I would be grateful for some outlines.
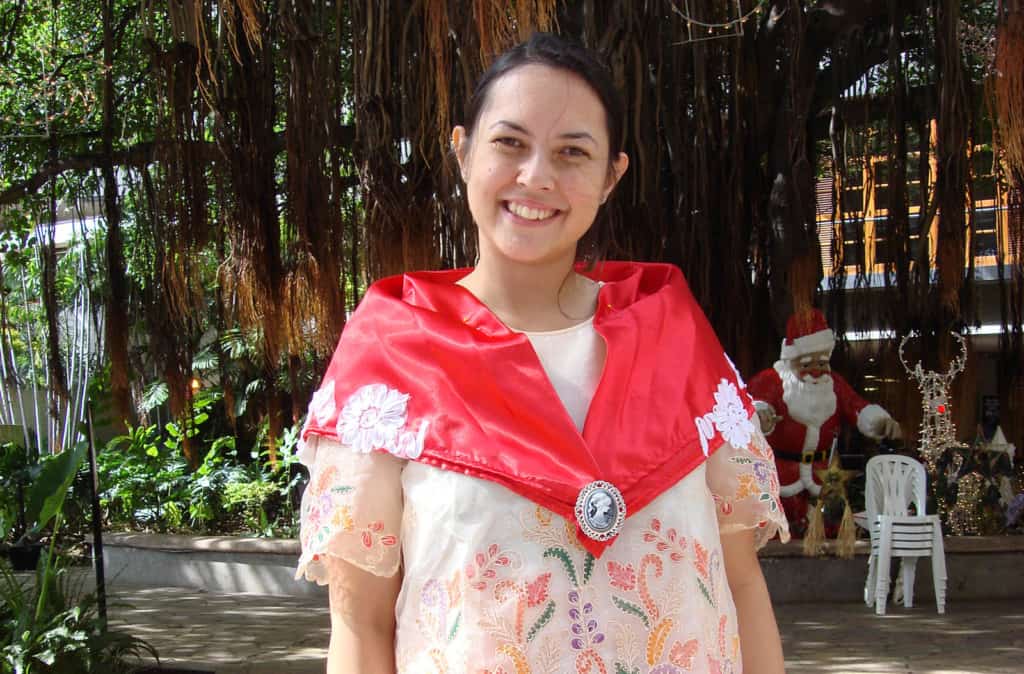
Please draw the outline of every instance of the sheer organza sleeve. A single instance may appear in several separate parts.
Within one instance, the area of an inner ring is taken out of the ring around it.
[[[755,528],[756,546],[760,548],[777,534],[784,543],[790,539],[787,521],[779,497],[779,482],[772,451],[760,430],[755,430],[746,446],[736,447],[724,442],[707,460],[706,479],[715,501],[721,534],[746,529]]]
[[[405,461],[381,452],[363,453],[353,451],[334,440],[310,435],[299,456],[310,472],[310,480],[302,498],[300,539],[302,550],[296,576],[323,585],[329,582],[324,555],[335,556],[369,572],[382,576],[393,576],[399,568],[401,553],[399,537],[403,510],[401,475]]]

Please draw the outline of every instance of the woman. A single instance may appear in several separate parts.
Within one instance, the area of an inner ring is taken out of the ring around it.
[[[782,672],[783,662],[778,634],[755,550],[777,532],[788,538],[770,450],[752,421],[753,409],[732,366],[675,268],[664,265],[592,263],[601,243],[602,207],[626,169],[621,112],[608,72],[588,52],[551,35],[538,35],[501,56],[483,77],[452,140],[479,238],[479,263],[471,270],[409,274],[375,283],[350,321],[310,411],[303,456],[312,476],[303,500],[302,555],[298,575],[330,585],[332,625],[328,672],[361,672]]]

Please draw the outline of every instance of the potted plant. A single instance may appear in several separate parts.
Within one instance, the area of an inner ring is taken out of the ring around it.
[[[16,442],[3,442],[0,446],[0,541],[4,541],[5,552],[15,571],[28,571],[35,568],[39,558],[42,545],[37,536],[30,535],[26,508],[27,486],[33,481],[39,469],[38,463],[31,460],[26,449]]]

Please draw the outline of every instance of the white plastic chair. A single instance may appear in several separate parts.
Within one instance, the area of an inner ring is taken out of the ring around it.
[[[911,458],[898,455],[878,455],[869,460],[866,466],[866,525],[870,534],[871,546],[864,596],[866,606],[874,605],[876,614],[885,615],[892,557],[900,557],[904,607],[913,607],[913,588],[918,557],[931,556],[937,610],[939,614],[944,614],[947,576],[941,527],[938,515],[926,515],[926,473],[922,464]]]

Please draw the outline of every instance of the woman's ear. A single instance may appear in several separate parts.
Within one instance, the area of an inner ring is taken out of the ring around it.
[[[459,166],[461,177],[466,181],[466,157],[468,146],[468,136],[464,127],[460,125],[453,128],[451,136],[451,143],[452,149]]]
[[[611,193],[628,168],[629,162],[629,158],[624,152],[620,152],[617,158],[613,161],[609,171],[604,191],[602,196],[601,203],[605,203]]]

